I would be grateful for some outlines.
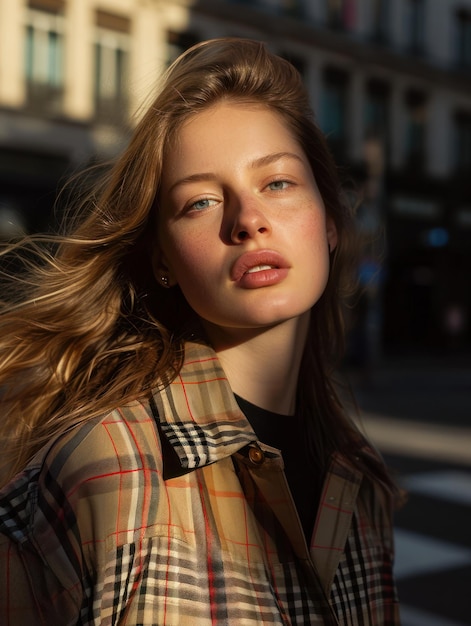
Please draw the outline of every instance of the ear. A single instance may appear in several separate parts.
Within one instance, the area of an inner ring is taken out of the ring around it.
[[[175,286],[177,282],[174,278],[170,269],[161,250],[154,250],[152,254],[152,268],[154,276],[159,285],[167,288]]]
[[[326,230],[327,240],[329,247],[329,252],[333,252],[337,246],[338,242],[338,238],[337,229],[334,221],[332,217],[328,216],[326,218]]]

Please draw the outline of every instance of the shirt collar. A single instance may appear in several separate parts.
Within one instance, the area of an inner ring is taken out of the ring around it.
[[[153,392],[159,415],[160,427],[178,456],[182,467],[189,470],[204,466],[231,455],[257,438],[247,419],[238,406],[225,374],[213,349],[203,343],[187,342],[185,348],[184,363],[178,375],[171,384],[160,390]]]

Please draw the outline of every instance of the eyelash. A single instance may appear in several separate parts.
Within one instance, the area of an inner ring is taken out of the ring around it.
[[[208,198],[204,197],[197,200],[189,205],[189,210],[199,211],[203,210],[209,206],[199,207],[201,208],[196,208],[196,205],[203,203],[218,202],[212,198]]]
[[[190,204],[189,209],[197,212],[210,207],[206,206],[198,208],[195,206],[202,203],[209,203],[214,202],[216,204],[217,200],[211,198],[203,197]],[[267,184],[267,188],[271,188],[272,185],[282,184],[283,186],[282,188],[270,189],[272,191],[282,191],[292,185],[291,181],[284,179],[276,179]]]
[[[201,199],[193,203],[190,207],[192,209],[198,209],[197,205],[200,204],[208,202],[208,200],[206,199]],[[205,207],[199,207],[202,208],[207,208]]]
[[[280,191],[285,189],[291,185],[290,181],[284,179],[280,179],[278,180],[274,180],[270,182],[267,186],[270,187],[273,185],[281,183],[285,186],[280,189],[281,188],[273,189],[271,190],[274,191]]]

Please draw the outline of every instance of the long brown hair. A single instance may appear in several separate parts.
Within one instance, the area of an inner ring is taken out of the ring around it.
[[[185,119],[223,99],[262,104],[281,114],[307,154],[328,214],[335,221],[339,243],[333,255],[327,288],[312,312],[312,322],[298,393],[320,468],[334,448],[352,454],[358,438],[339,403],[330,374],[341,353],[343,340],[342,297],[348,293],[353,225],[351,210],[343,200],[336,168],[324,138],[313,119],[308,96],[297,71],[290,63],[270,53],[261,42],[229,38],[200,43],[183,54],[165,73],[158,94],[135,129],[125,152],[67,219],[62,234],[52,237],[30,237],[3,252],[2,274],[10,274],[10,283],[6,278],[0,323],[0,390],[2,405],[0,432],[4,445],[5,478],[20,470],[43,444],[58,433],[131,399],[150,393],[149,388],[169,383],[181,365],[186,325],[182,295],[178,287],[167,291],[158,286],[151,268],[151,247],[157,245],[155,212],[165,156]],[[9,271],[9,263],[14,263],[15,272]]]

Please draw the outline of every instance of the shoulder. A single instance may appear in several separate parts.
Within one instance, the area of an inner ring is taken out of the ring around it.
[[[63,475],[75,474],[79,470],[84,477],[93,477],[98,467],[103,471],[125,470],[143,466],[149,460],[149,456],[159,450],[160,444],[155,419],[147,402],[136,401],[115,409],[102,417],[93,419],[73,428],[58,438],[48,449],[43,458],[50,474],[56,477]]]
[[[393,552],[393,516],[398,490],[389,474],[388,469],[380,452],[366,440],[361,450],[361,461],[364,467],[363,476],[357,506],[357,513],[360,528],[370,528],[386,552]]]
[[[355,517],[360,527],[364,529],[368,529],[387,546],[392,546],[393,515],[397,494],[397,488],[389,475],[387,467],[381,454],[372,443],[358,432],[355,448],[349,456],[342,454],[334,454],[335,461],[334,466],[336,474],[343,480],[345,485],[356,486],[355,509]]]
[[[111,512],[120,506],[120,499],[126,491],[145,481],[143,477],[152,474],[158,475],[161,469],[160,442],[156,424],[148,403],[135,401],[101,416],[87,421],[60,435],[41,449],[25,469],[0,491],[0,531],[20,543],[28,540],[28,535],[37,529],[40,511],[64,520],[68,518],[69,525],[85,511],[108,507]]]
[[[57,437],[39,452],[27,467],[0,491],[0,580],[15,579],[15,587],[8,590],[24,604],[28,596],[32,581],[42,581],[32,592],[30,604],[21,610],[37,615],[36,603],[41,602],[49,610],[54,611],[49,598],[60,598],[61,609],[72,612],[74,624],[82,601],[82,587],[110,563],[112,568],[118,547],[137,539],[154,523],[156,514],[151,505],[162,484],[159,464],[161,459],[157,428],[148,404],[141,402],[134,402],[86,422]],[[0,590],[0,604],[4,601]]]

